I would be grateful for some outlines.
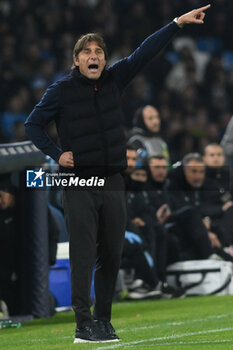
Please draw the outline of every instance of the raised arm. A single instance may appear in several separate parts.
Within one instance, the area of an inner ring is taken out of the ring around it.
[[[211,6],[208,5],[201,8],[193,10],[181,16],[176,18],[170,23],[154,33],[144,40],[140,46],[129,56],[123,59],[116,62],[116,63],[109,67],[109,69],[113,74],[119,87],[122,89],[132,80],[139,71],[161,51],[175,34],[186,24],[200,24],[204,23],[205,11]]]

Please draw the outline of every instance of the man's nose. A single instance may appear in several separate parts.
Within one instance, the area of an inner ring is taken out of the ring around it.
[[[91,52],[90,57],[90,59],[94,60],[97,59],[97,54],[95,52]]]

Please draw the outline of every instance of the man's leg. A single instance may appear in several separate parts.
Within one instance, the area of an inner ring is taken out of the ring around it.
[[[111,317],[111,310],[112,300],[115,288],[115,284],[120,264],[124,241],[126,214],[125,202],[124,183],[122,176],[118,174],[108,179],[105,188],[103,205],[101,209],[98,236],[97,255],[97,259],[95,277],[95,289],[96,301],[94,311],[94,317],[99,320],[110,321]]]
[[[176,211],[171,220],[174,221],[178,227],[175,228],[181,231],[179,233],[179,238],[184,245],[186,245],[188,249],[191,249],[195,255],[195,259],[207,259],[213,252],[210,241],[208,236],[208,232],[203,223],[201,216],[197,208],[186,206]]]
[[[101,192],[84,190],[86,191],[64,190],[63,192],[64,208],[68,234],[69,236],[71,276],[72,304],[75,314],[78,327],[82,327],[93,323],[93,319],[90,310],[90,291],[93,267],[96,257],[96,244],[98,225],[98,212],[101,205]]]
[[[152,288],[153,288],[157,285],[159,281],[157,275],[155,274],[154,267],[149,263],[144,251],[142,243],[135,242],[131,242],[127,239],[124,240],[124,245],[122,257],[121,262],[121,268],[124,269],[135,269],[136,277],[143,280],[146,283]],[[152,259],[153,264],[154,264],[154,260]]]
[[[233,227],[232,223],[233,213],[233,206],[231,206],[225,211],[223,213],[221,217],[215,221],[218,222],[219,226],[220,227],[223,234],[223,242],[222,242],[224,246],[228,246],[232,244],[233,244]]]

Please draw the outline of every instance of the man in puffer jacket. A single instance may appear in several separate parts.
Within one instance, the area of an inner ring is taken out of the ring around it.
[[[70,73],[49,87],[42,99],[32,112],[26,122],[26,132],[36,146],[59,163],[64,173],[72,172],[83,179],[91,177],[102,177],[100,184],[104,185],[102,189],[97,186],[93,189],[87,188],[75,189],[64,188],[63,194],[64,210],[70,242],[71,283],[72,287],[72,302],[77,324],[74,343],[119,341],[110,322],[112,301],[124,241],[125,223],[125,210],[124,183],[121,173],[127,166],[126,157],[126,145],[123,126],[121,104],[121,95],[125,87],[136,75],[168,42],[185,24],[192,23],[202,24],[205,16],[204,12],[209,6],[194,10],[183,15],[150,36],[129,56],[106,68],[107,52],[103,38],[98,34],[89,33],[81,37],[75,45],[73,53],[74,67]],[[50,140],[44,129],[51,120],[56,122],[60,144],[60,148]],[[95,293],[96,299],[93,316],[90,309],[90,290],[93,266],[96,261],[95,280]]]

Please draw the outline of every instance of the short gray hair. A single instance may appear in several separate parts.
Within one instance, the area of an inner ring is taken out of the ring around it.
[[[188,165],[190,161],[195,160],[195,161],[200,163],[204,163],[203,159],[201,155],[202,154],[195,152],[197,153],[189,153],[183,157],[182,162],[183,166],[187,166]]]

